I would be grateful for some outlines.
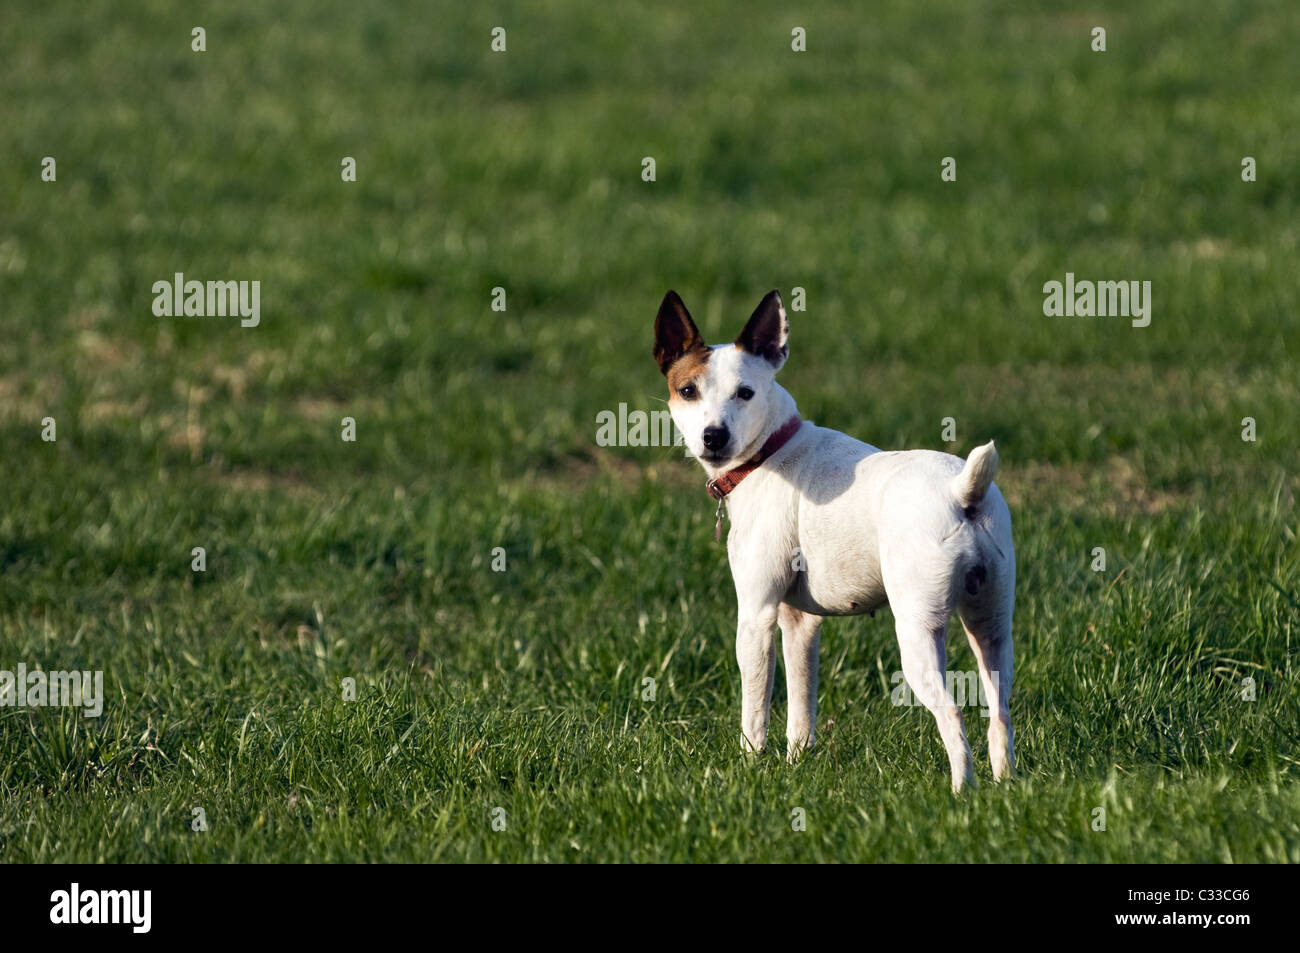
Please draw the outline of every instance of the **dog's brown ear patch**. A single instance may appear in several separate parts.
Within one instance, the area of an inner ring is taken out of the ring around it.
[[[663,374],[667,375],[670,367],[680,358],[689,352],[706,348],[703,339],[684,304],[675,291],[670,290],[663,299],[655,323],[655,340],[653,354]]]
[[[779,370],[788,356],[788,320],[778,291],[773,290],[764,297],[752,315],[736,341],[736,346],[750,353],[765,359]]]

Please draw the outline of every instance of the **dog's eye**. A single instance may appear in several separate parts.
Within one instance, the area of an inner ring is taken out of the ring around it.
[[[749,401],[754,395],[754,391],[750,388],[746,386],[743,386],[737,390],[737,397],[742,400]]]
[[[694,400],[698,394],[695,384],[688,384],[679,389],[678,393],[684,400]]]

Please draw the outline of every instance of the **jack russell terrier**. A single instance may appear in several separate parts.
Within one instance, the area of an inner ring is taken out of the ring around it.
[[[947,626],[955,609],[970,641],[989,708],[989,753],[995,781],[1014,772],[1013,736],[1010,715],[1015,564],[1009,510],[993,480],[999,461],[992,441],[974,450],[967,460],[928,450],[886,452],[800,418],[793,397],[774,378],[788,357],[788,319],[777,290],[765,295],[734,344],[707,346],[678,294],[668,291],[656,318],[654,356],[668,382],[670,415],[708,476],[707,490],[718,503],[718,535],[724,511],[731,515],[727,546],[738,602],[736,651],[742,678],[742,748],[756,753],[765,748],[774,674],[773,626],[779,624],[788,686],[787,758],[794,760],[815,742],[819,633],[823,617],[871,613],[888,603],[894,614],[903,674],[913,693],[934,715],[949,758],[953,791],[976,782],[961,713],[945,683]]]

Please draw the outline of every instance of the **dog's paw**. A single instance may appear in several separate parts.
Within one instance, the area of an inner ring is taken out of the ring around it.
[[[954,775],[952,779],[952,792],[955,796],[966,790],[973,790],[978,789],[979,785],[973,772],[964,776]]]
[[[811,742],[792,744],[787,747],[786,760],[788,764],[795,764],[812,753],[815,745]]]

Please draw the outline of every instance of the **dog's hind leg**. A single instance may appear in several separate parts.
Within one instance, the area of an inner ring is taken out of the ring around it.
[[[976,579],[971,579],[968,588],[977,590],[958,603],[957,610],[977,661],[990,721],[988,732],[989,752],[994,780],[1001,780],[1014,774],[1014,741],[1009,705],[1013,676],[1012,618],[1014,605],[1014,556],[996,578],[981,587]]]
[[[933,614],[923,611],[910,611],[905,607],[895,606],[896,626],[904,676],[913,693],[934,716],[949,758],[953,792],[959,792],[965,784],[975,785],[971,752],[965,734],[962,714],[945,683],[947,613]]]
[[[787,733],[787,760],[792,762],[814,745],[817,707],[819,634],[822,617],[801,611],[783,602],[778,609],[778,620],[782,634],[782,644],[788,696]]]

